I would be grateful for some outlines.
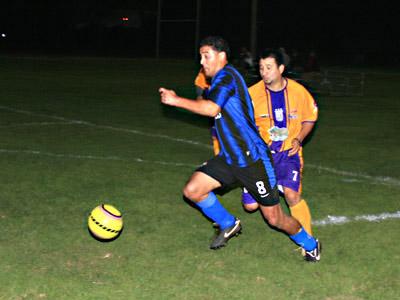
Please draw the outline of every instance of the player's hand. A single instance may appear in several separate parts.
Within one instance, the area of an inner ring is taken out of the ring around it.
[[[294,138],[291,143],[292,143],[292,148],[289,150],[288,155],[289,156],[296,155],[294,154],[298,153],[301,147],[301,142],[298,138]]]
[[[159,91],[162,103],[168,105],[175,106],[177,103],[178,96],[176,95],[175,91],[166,89],[161,87],[160,89],[159,87]]]

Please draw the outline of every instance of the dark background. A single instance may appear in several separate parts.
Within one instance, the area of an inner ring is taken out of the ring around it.
[[[0,37],[0,53],[13,53],[116,56],[139,57],[154,57],[156,53],[156,40],[157,0],[105,0],[101,1],[87,0],[29,1],[16,0],[3,3],[0,9],[0,33],[7,35]],[[398,22],[400,12],[387,1],[297,1],[258,0],[257,31],[257,50],[267,47],[285,47],[289,54],[294,50],[304,55],[313,49],[321,59],[332,64],[399,66],[400,62],[400,32]],[[202,0],[200,18],[200,38],[210,34],[223,35],[230,43],[235,57],[241,46],[250,47],[251,0]],[[163,22],[161,27],[160,50],[160,57],[195,57],[195,22]],[[196,19],[196,0],[163,0],[162,18],[171,20],[178,19]],[[121,21],[122,16],[128,16],[130,21]]]

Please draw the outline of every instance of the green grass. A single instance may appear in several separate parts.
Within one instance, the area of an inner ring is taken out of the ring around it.
[[[19,58],[1,57],[0,64],[0,222],[2,230],[0,237],[0,299],[314,299],[396,299],[400,297],[400,270],[399,219],[390,219],[379,222],[355,221],[341,225],[315,226],[314,231],[324,245],[322,260],[317,264],[308,264],[303,261],[294,244],[284,235],[269,228],[258,213],[250,214],[243,212],[240,203],[240,191],[236,190],[220,198],[227,208],[243,220],[243,235],[230,241],[229,246],[219,251],[208,250],[208,244],[213,232],[211,225],[200,213],[182,200],[181,189],[194,167],[210,157],[208,121],[204,118],[160,105],[157,90],[160,85],[170,87],[187,96],[193,96],[192,83],[197,68],[192,62],[87,58]],[[305,149],[304,195],[310,206],[315,220],[321,220],[330,215],[353,218],[359,215],[399,212],[400,151],[397,139],[400,124],[397,119],[400,103],[392,92],[398,83],[398,72],[387,77],[376,75],[367,76],[365,97],[318,97],[320,119],[317,127]],[[112,203],[124,213],[125,229],[118,239],[109,243],[98,242],[89,235],[86,222],[89,211],[102,202]],[[386,183],[378,180],[382,177],[391,178]]]

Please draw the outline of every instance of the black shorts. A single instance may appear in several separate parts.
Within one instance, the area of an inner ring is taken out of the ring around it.
[[[196,171],[202,172],[213,178],[222,184],[221,190],[226,191],[238,187],[245,187],[255,200],[260,204],[264,206],[272,206],[279,203],[279,193],[276,184],[271,188],[270,180],[264,163],[261,159],[246,167],[240,167],[229,165],[226,162],[221,156],[215,156],[199,167]],[[272,181],[276,181],[274,177]]]

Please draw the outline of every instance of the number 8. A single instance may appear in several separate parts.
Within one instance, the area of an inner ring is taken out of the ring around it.
[[[259,181],[255,183],[257,184],[256,185],[258,189],[258,193],[261,194],[265,194],[267,191],[264,185],[263,181]]]

